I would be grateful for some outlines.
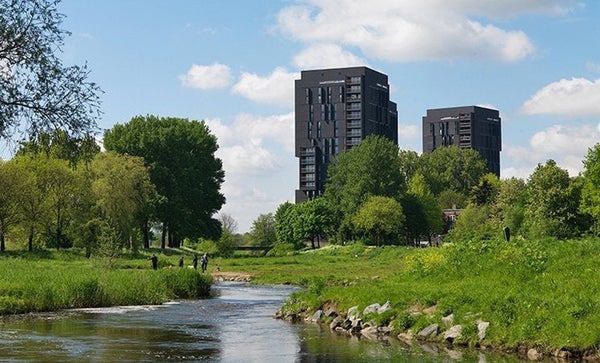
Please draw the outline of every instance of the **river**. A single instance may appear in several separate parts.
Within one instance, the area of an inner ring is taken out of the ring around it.
[[[518,362],[515,357],[492,355],[473,351],[459,352],[431,346],[407,345],[393,338],[388,341],[369,341],[337,335],[311,324],[291,324],[273,318],[273,314],[296,288],[288,286],[260,286],[243,283],[221,283],[213,285],[214,297],[210,299],[177,301],[162,305],[69,310],[64,312],[3,318],[0,322],[0,362],[180,362],[184,361],[219,362],[449,362]]]

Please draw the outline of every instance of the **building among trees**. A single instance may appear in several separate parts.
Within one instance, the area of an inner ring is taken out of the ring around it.
[[[487,164],[488,170],[500,177],[501,127],[501,119],[497,110],[476,106],[463,106],[450,108],[428,109],[427,115],[422,118],[423,152],[428,153],[440,147],[455,145],[461,148],[471,148],[478,151]]]
[[[301,71],[301,79],[295,81],[295,156],[299,158],[299,188],[296,192],[296,203],[321,195],[324,190],[328,165],[334,156],[357,145],[370,134],[385,136],[397,144],[398,132],[397,105],[390,100],[390,93],[387,75],[381,73],[366,67],[343,68]]]

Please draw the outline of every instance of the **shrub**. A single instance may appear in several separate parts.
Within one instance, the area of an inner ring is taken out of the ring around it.
[[[292,243],[288,243],[276,242],[273,247],[273,248],[268,251],[267,256],[284,256],[291,255],[297,253],[296,250],[295,245]]]

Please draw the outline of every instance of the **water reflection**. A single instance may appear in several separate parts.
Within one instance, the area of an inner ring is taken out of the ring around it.
[[[493,362],[518,362],[515,357],[487,355],[472,351],[457,352],[438,347],[409,346],[394,338],[374,342],[333,334],[326,328],[315,325],[292,325],[271,317],[295,288],[286,286],[256,286],[240,283],[223,283],[215,286],[216,297],[205,300],[187,300],[165,305],[72,310],[67,312],[0,319],[0,361],[71,362],[142,362],[175,361],[246,362]]]
[[[215,285],[216,298],[204,300],[188,300],[166,305],[71,310],[67,312],[2,319],[0,337],[0,361],[37,361],[42,362],[75,361],[103,362],[112,361],[219,361],[226,362],[273,361],[292,361],[298,349],[298,338],[292,326],[271,317],[294,288],[290,287],[263,287],[237,283]]]

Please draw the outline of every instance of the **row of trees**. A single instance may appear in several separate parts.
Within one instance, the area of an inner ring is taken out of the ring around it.
[[[219,190],[224,177],[220,160],[213,156],[217,148],[216,140],[202,122],[170,118],[142,117],[134,118],[129,124],[116,126],[104,135],[106,152],[102,154],[92,135],[97,131],[96,121],[100,114],[100,87],[87,79],[90,73],[85,65],[65,65],[59,55],[69,32],[61,28],[64,17],[57,9],[60,0],[0,0],[0,138],[8,140],[17,135],[28,135],[29,141],[22,143],[14,159],[0,164],[0,249],[4,250],[7,238],[19,240],[25,235],[30,250],[37,244],[61,248],[77,243],[89,246],[100,240],[133,240],[138,233],[147,248],[152,225],[162,230],[162,245],[178,246],[185,237],[195,238],[199,236],[217,238],[221,232],[220,223],[212,217],[225,201]]]
[[[280,243],[289,243],[299,248],[309,241],[314,249],[323,237],[335,243],[359,238],[373,244],[410,244],[448,232],[449,225],[442,219],[442,209],[457,208],[464,209],[448,239],[480,239],[500,236],[503,227],[508,226],[515,233],[530,237],[552,236],[566,238],[588,233],[597,233],[600,222],[600,144],[591,149],[584,163],[586,169],[581,176],[572,178],[552,160],[537,167],[527,181],[515,178],[500,180],[488,171],[480,154],[473,150],[454,147],[440,148],[431,153],[419,155],[415,152],[400,150],[389,140],[376,136],[369,136],[358,146],[338,156],[329,168],[325,192],[323,196],[295,205],[288,202],[281,205],[272,217],[274,224],[274,240]],[[259,229],[261,216],[254,224],[252,233],[256,234]]]
[[[38,246],[65,248],[75,245],[85,247],[89,255],[103,241],[107,241],[117,248],[127,245],[131,247],[141,244],[148,249],[152,229],[161,231],[161,246],[178,247],[184,238],[219,238],[222,226],[213,216],[225,201],[219,190],[224,177],[220,160],[214,156],[217,146],[216,140],[203,122],[148,116],[135,118],[125,125],[117,125],[105,133],[105,152],[101,152],[92,137],[71,138],[63,131],[56,131],[51,135],[44,133],[23,144],[13,159],[0,163],[0,249],[5,250],[7,237],[17,245],[23,245],[26,240],[29,251]]]

